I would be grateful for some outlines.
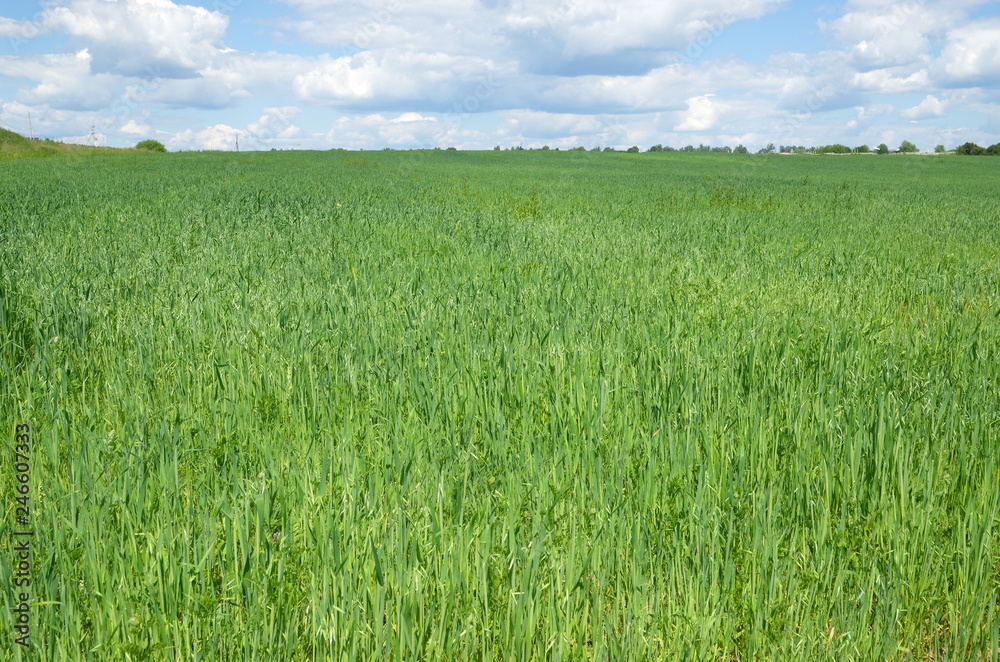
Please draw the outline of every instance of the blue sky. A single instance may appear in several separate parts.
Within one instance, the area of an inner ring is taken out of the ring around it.
[[[975,0],[849,0],[841,3],[792,0],[459,0],[353,0],[66,0],[12,3],[0,2],[0,125],[27,134],[30,127],[35,135],[73,142],[128,146],[147,138],[158,139],[172,149],[240,149],[449,147],[486,150],[494,146],[617,147],[663,145],[789,145],[913,143],[924,149],[972,141],[986,146],[1000,141],[1000,3]]]

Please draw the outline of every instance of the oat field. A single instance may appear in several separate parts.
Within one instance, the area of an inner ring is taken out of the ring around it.
[[[5,436],[0,488],[6,515],[0,535],[0,658],[18,660],[452,660],[456,661],[603,660],[997,660],[1000,656],[1000,459],[1000,162],[969,157],[850,157],[548,152],[335,152],[65,156],[0,163],[0,428]],[[30,424],[31,640],[27,650],[11,634],[17,606],[15,427]]]

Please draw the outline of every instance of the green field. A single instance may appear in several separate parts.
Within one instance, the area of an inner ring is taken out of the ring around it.
[[[0,425],[7,441],[0,483],[6,516],[0,543],[0,658],[47,660],[986,660],[1000,657],[1000,507],[1000,160],[958,157],[853,157],[443,151],[55,156],[0,164]],[[13,433],[17,423],[31,424],[31,654],[13,642],[16,495]]]

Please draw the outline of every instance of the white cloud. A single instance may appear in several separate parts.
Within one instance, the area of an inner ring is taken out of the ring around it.
[[[12,44],[22,40],[26,41],[46,34],[47,30],[42,26],[37,23],[26,21],[21,21],[3,17],[0,17],[0,38],[5,38],[10,40]]]
[[[494,77],[496,68],[491,61],[481,58],[449,55],[441,52],[425,53],[411,53],[395,51],[361,52],[355,55],[333,59],[328,58],[310,71],[296,76],[293,83],[298,98],[306,103],[337,105],[365,105],[369,106],[406,101],[417,104],[435,104],[440,108],[449,101],[461,98],[463,92],[480,86],[495,87]]]
[[[505,24],[511,31],[551,40],[558,45],[562,56],[570,59],[649,49],[658,52],[682,49],[700,35],[722,30],[731,23],[750,18],[756,18],[775,9],[785,3],[774,0],[746,0],[734,3],[730,0],[676,0],[672,2],[651,3],[646,0],[620,0],[614,3],[603,0],[519,0],[512,2]]]
[[[248,146],[258,143],[262,146],[281,144],[289,140],[302,136],[302,129],[293,123],[294,118],[301,114],[301,109],[293,106],[283,107],[265,108],[264,113],[258,120],[247,127],[248,139]]]
[[[523,109],[498,112],[503,120],[495,132],[496,143],[503,145],[519,145],[536,148],[546,145],[554,148],[569,149],[581,146],[588,148],[600,147],[625,148],[634,145],[648,146],[669,141],[664,136],[671,128],[660,113],[645,113],[628,115],[572,113],[552,113]]]
[[[150,126],[146,125],[141,125],[135,122],[135,120],[130,120],[118,130],[121,132],[132,135],[146,135],[150,134],[152,130]]]
[[[172,150],[179,150],[183,149],[231,151],[235,150],[238,139],[246,135],[246,131],[234,128],[224,124],[219,124],[196,131],[189,129],[179,133],[169,135],[166,141],[166,146]]]
[[[179,5],[169,0],[70,0],[65,4],[49,8],[42,12],[42,22],[49,29],[67,34],[89,49],[94,56],[94,70],[148,78],[193,76],[197,70],[209,65],[217,55],[225,50],[223,43],[229,19],[222,13],[188,5]]]
[[[37,87],[22,90],[18,98],[25,103],[71,109],[86,109],[91,110],[109,106],[114,100],[114,77],[105,74],[93,75],[91,71],[92,55],[85,49],[76,53],[38,56],[0,57],[0,74],[12,75],[33,80],[38,83]]]
[[[929,50],[930,44],[928,33],[936,28],[938,15],[925,6],[915,3],[908,4],[871,6],[851,12],[828,24],[821,21],[820,26],[831,33],[841,42],[848,44],[848,52],[855,63],[865,68],[895,66],[909,64],[920,59]]]
[[[860,90],[886,95],[913,92],[920,92],[929,90],[933,85],[927,69],[921,69],[909,75],[901,75],[890,69],[880,69],[878,70],[854,74],[851,81],[852,85]]]
[[[1000,83],[1000,50],[997,46],[1000,42],[1000,19],[993,18],[981,20],[952,31],[948,34],[947,42],[935,67],[948,85],[984,85]]]
[[[476,130],[465,128],[461,121],[442,121],[437,118],[410,112],[390,118],[378,113],[360,117],[344,116],[335,121],[329,131],[318,136],[323,146],[356,149],[372,149],[386,146],[403,149],[413,148],[454,147],[461,149],[482,148],[484,144],[494,141],[494,137]]]
[[[687,99],[688,109],[683,117],[683,121],[673,129],[682,132],[688,131],[703,132],[714,128],[721,111],[721,104],[712,98],[716,95],[711,94]]]
[[[945,114],[946,104],[936,97],[932,95],[927,95],[919,105],[900,112],[900,117],[910,120],[916,120],[925,119],[931,117],[938,117]]]
[[[596,115],[561,113],[551,113],[529,110],[520,110],[501,113],[506,119],[503,124],[503,130],[508,134],[538,138],[565,137],[569,139],[596,134],[616,126],[617,120]]]
[[[432,52],[442,48],[454,56],[473,56],[518,63],[521,72],[548,73],[570,69],[576,75],[601,71],[615,73],[643,73],[674,59],[670,52],[682,50],[698,37],[714,38],[731,23],[761,16],[787,3],[783,0],[678,0],[656,3],[640,0],[457,0],[441,1],[359,0],[355,2],[330,2],[322,0],[283,0],[304,14],[301,19],[280,21],[279,26],[313,42],[343,48],[375,51]]]
[[[856,113],[855,118],[851,120],[847,123],[847,127],[852,129],[863,128],[876,118],[893,112],[895,108],[889,104],[876,104],[866,107],[862,106],[855,108]]]

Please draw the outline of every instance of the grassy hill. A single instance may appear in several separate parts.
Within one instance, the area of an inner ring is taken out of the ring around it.
[[[86,146],[61,143],[49,140],[32,140],[12,131],[0,129],[0,161],[6,161],[27,158],[45,157],[72,154],[92,154],[124,151],[119,148]],[[125,151],[134,151],[130,148]]]

